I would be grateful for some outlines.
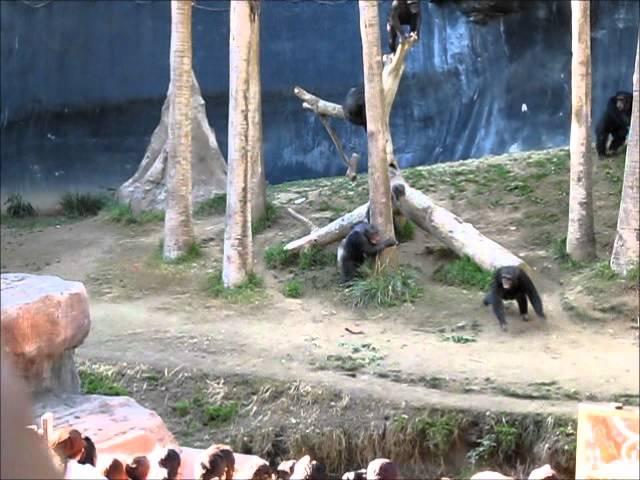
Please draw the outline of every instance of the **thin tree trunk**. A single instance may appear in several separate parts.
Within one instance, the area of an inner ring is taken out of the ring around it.
[[[388,169],[388,154],[387,145],[390,140],[387,111],[383,92],[382,73],[382,57],[380,43],[378,1],[359,0],[360,24],[364,73],[365,101],[367,112],[368,160],[369,177],[370,221],[379,228],[383,238],[394,238],[392,203]],[[393,264],[397,263],[397,253],[395,248],[390,248],[383,251],[379,257],[383,266],[389,263]]]
[[[640,71],[640,34],[639,36],[635,64],[635,69],[633,83],[633,100],[631,124],[627,145],[623,186],[617,226],[617,233],[611,258],[611,268],[619,274],[626,275],[631,268],[638,266],[640,254],[640,207],[639,203],[640,191],[639,181],[640,171],[640,163],[639,159],[640,151],[640,97],[639,93]]]
[[[572,120],[570,138],[570,183],[569,216],[567,238],[567,252],[573,260],[584,261],[595,258],[595,240],[593,215],[592,182],[591,121],[591,57],[590,34],[590,2],[582,0],[571,0],[572,20]]]
[[[254,222],[263,217],[266,212],[266,183],[263,153],[262,128],[261,81],[260,57],[261,33],[260,21],[261,9],[261,0],[251,0],[253,4],[253,13],[251,17],[251,47],[249,71],[249,158],[251,173],[251,215]]]
[[[251,16],[255,13],[253,1],[231,1],[230,6],[230,34],[229,51],[230,57],[228,145],[227,205],[226,209],[223,262],[223,283],[227,288],[236,286],[244,281],[253,268],[251,217],[249,145],[249,99],[250,91],[249,70],[251,42]]]
[[[169,118],[169,147],[167,181],[167,199],[164,228],[163,256],[165,260],[172,260],[184,254],[194,241],[194,233],[192,219],[191,177],[192,149],[191,107],[192,103],[192,47],[191,24],[192,9],[190,1],[171,0],[171,19],[170,80],[173,84],[174,94],[171,98]]]

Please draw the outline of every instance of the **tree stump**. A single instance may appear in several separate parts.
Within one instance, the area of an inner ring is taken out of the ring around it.
[[[130,204],[135,212],[146,210],[164,210],[167,192],[166,183],[168,152],[168,127],[170,99],[173,94],[173,85],[170,85],[162,110],[160,122],[153,133],[148,148],[136,173],[118,189],[117,196],[119,200]],[[215,135],[208,122],[205,103],[194,74],[192,73],[193,86],[192,93],[192,202],[197,204],[226,191],[226,163],[218,146]]]

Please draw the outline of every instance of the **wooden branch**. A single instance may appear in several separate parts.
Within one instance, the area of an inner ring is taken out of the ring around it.
[[[366,220],[366,215],[368,208],[368,202],[353,211],[334,221],[325,226],[313,231],[306,236],[288,243],[284,248],[288,251],[298,251],[306,249],[314,245],[327,245],[338,241],[345,237],[356,223]]]
[[[453,213],[436,204],[430,197],[409,186],[397,171],[392,177],[391,182],[397,208],[420,228],[431,234],[460,256],[467,255],[483,268],[491,271],[503,266],[519,266],[531,272],[531,270],[524,261],[499,244],[482,234],[471,224],[466,222]],[[343,239],[355,224],[366,219],[367,203],[325,226],[313,231],[307,235],[286,245],[284,250],[295,251],[302,250],[314,245],[327,245]]]
[[[405,59],[408,52],[417,41],[416,35],[412,34],[406,39],[402,40],[395,53],[383,56],[383,61],[385,64],[383,70],[382,79],[385,102],[385,112],[388,120],[399,85],[401,79],[405,68]]]
[[[436,204],[431,198],[419,191],[409,186],[401,176],[397,175],[391,182],[397,208],[420,228],[431,234],[456,253],[461,256],[467,255],[483,268],[490,271],[503,266],[520,266],[530,270],[524,261],[499,244],[480,233],[472,224],[466,222],[453,213]]]
[[[303,108],[310,110],[320,115],[322,115],[344,119],[344,113],[341,105],[324,100],[308,92],[299,86],[294,86],[294,94],[303,101]]]
[[[360,157],[357,153],[353,153],[350,159],[348,159],[336,132],[331,126],[326,115],[318,114],[320,120],[324,126],[337,149],[343,162],[347,168],[347,172],[345,174],[351,181],[355,181],[357,177],[357,165]]]
[[[286,208],[285,211],[293,218],[303,224],[312,232],[318,229],[318,228],[315,224],[305,217],[291,209],[292,208]]]

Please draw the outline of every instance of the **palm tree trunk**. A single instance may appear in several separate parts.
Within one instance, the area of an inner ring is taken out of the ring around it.
[[[255,14],[255,4],[251,1],[231,1],[230,6],[230,34],[229,51],[230,59],[228,147],[227,204],[226,210],[223,264],[223,283],[227,288],[236,286],[244,281],[253,268],[251,220],[250,177],[251,171],[249,159],[249,118],[251,34],[251,16]]]
[[[260,58],[260,18],[261,0],[251,0],[253,5],[251,19],[251,49],[249,65],[249,158],[251,173],[251,217],[254,222],[263,217],[266,212],[266,182],[263,155],[262,126],[261,85]]]
[[[569,215],[567,238],[567,252],[573,260],[584,261],[596,258],[593,214],[592,181],[591,122],[591,55],[590,32],[590,2],[582,0],[571,0],[572,20],[572,120],[570,138],[570,182]]]
[[[377,1],[365,0],[359,0],[360,28],[362,41],[365,94],[365,102],[367,114],[368,160],[368,175],[370,206],[370,219],[373,224],[378,227],[383,238],[393,238],[394,234],[391,195],[388,170],[387,151],[387,145],[390,141],[390,135],[383,91],[382,76],[382,57],[380,44],[379,21],[379,6]],[[385,249],[380,257],[382,266],[397,263],[397,253],[395,248]]]
[[[639,68],[640,60],[640,36],[639,36],[635,62],[635,69],[633,83],[633,98],[632,115],[629,136],[627,145],[623,186],[617,226],[617,233],[610,262],[611,268],[619,274],[625,275],[634,267],[638,266],[640,251],[640,207],[639,203],[640,191],[639,183],[640,169],[640,134],[639,130],[640,104],[639,86],[640,76]]]
[[[191,191],[192,187],[191,170],[192,144],[191,114],[192,94],[192,47],[191,24],[192,9],[190,1],[171,0],[171,11],[170,81],[174,90],[169,113],[169,152],[167,166],[167,198],[164,228],[163,256],[165,260],[172,260],[184,254],[194,241],[194,235],[192,219],[192,204]]]

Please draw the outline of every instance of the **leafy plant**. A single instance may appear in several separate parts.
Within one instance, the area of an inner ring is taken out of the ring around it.
[[[302,297],[303,291],[303,285],[301,281],[296,279],[292,279],[285,284],[283,291],[284,295],[289,298],[298,298]]]
[[[441,266],[434,273],[434,279],[440,282],[448,285],[471,288],[482,290],[486,289],[490,285],[492,278],[492,273],[483,269],[470,258],[467,255]]]
[[[31,203],[27,201],[22,198],[21,194],[17,193],[11,193],[8,197],[4,204],[6,205],[6,213],[9,217],[14,218],[19,218],[32,217],[36,215],[36,212],[34,208]]]
[[[103,194],[83,193],[76,192],[76,193],[67,192],[63,194],[59,202],[61,208],[64,215],[70,218],[94,216],[98,214],[109,202],[109,197]]]
[[[372,273],[371,268],[363,267],[364,278],[357,278],[346,288],[343,295],[355,308],[373,305],[388,307],[411,302],[420,297],[424,290],[418,283],[415,273],[405,267],[401,267],[396,270],[388,270],[378,273]]]

